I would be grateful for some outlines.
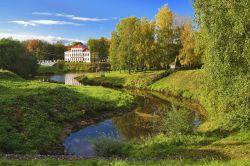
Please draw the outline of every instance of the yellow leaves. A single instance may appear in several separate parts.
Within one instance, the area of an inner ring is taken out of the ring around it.
[[[185,23],[182,28],[180,38],[181,38],[181,42],[183,47],[181,51],[179,56],[181,60],[182,64],[189,65],[196,65],[199,60],[199,59],[195,54],[194,49],[195,51],[195,40],[194,35],[193,28],[191,23]]]
[[[171,28],[173,24],[173,14],[170,10],[168,6],[169,5],[164,5],[159,11],[157,15],[156,16],[156,25],[161,29],[167,28]]]

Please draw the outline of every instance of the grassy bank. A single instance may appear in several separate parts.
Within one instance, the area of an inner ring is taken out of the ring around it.
[[[203,70],[188,70],[186,71],[179,71],[172,74],[167,77],[161,79],[148,86],[148,88],[156,91],[171,92],[173,95],[185,97],[196,99],[199,99],[201,89],[202,85],[202,80]]]
[[[99,87],[79,87],[62,85],[50,83],[45,83],[34,81],[26,81],[12,73],[7,71],[0,70],[0,141],[0,153],[44,153],[48,151],[60,141],[60,135],[65,124],[73,122],[83,118],[95,116],[108,111],[112,111],[129,110],[133,102],[133,97],[126,93],[123,93],[115,90]]]
[[[40,75],[56,74],[59,74],[67,72],[67,71],[63,69],[59,69],[58,67],[52,66],[42,66],[40,65],[37,71],[37,74]]]
[[[39,75],[54,74],[59,74],[69,72],[95,72],[97,68],[101,68],[107,70],[109,70],[110,66],[109,63],[93,63],[75,62],[69,62],[59,61],[53,66],[42,66],[40,65],[37,71],[38,76]]]
[[[120,73],[119,71],[107,72],[103,75],[100,75],[100,73],[87,73],[82,76],[78,78],[81,83],[88,85],[100,85],[110,87],[118,87],[137,88],[144,89],[155,81],[160,79],[168,74],[168,72],[161,70],[163,71],[155,71],[139,72],[130,74],[127,72],[122,72]]]
[[[155,157],[166,157],[166,156],[190,158],[201,158],[208,157],[226,160],[233,159],[250,159],[250,142],[248,141],[250,138],[249,131],[239,131],[234,133],[221,130],[220,129],[217,122],[219,120],[214,120],[214,115],[208,111],[206,120],[198,129],[197,134],[189,136],[184,136],[180,138],[173,138],[166,136],[152,138],[138,144],[136,143],[132,143],[129,148],[134,150],[124,153],[129,156],[146,157],[144,158]],[[156,80],[152,79],[142,86],[144,88],[169,94],[190,99],[200,100],[202,105],[205,97],[202,92],[202,79],[204,75],[204,70],[188,70],[186,71],[178,71],[173,73],[166,77]],[[109,74],[105,74],[104,78],[97,77],[97,75],[89,74],[82,78],[82,80],[87,78],[87,81],[97,81],[98,85],[100,82],[98,79],[117,85],[118,84],[124,86],[125,84],[125,80],[129,80],[130,77],[137,80],[137,82],[147,80],[149,75],[145,75],[139,78],[136,74],[120,74],[117,72],[112,72]],[[204,105],[204,111],[206,111],[206,105]],[[137,87],[132,84],[131,83],[132,87]],[[156,75],[153,71],[151,74]],[[138,84],[140,89],[141,88],[140,84]],[[137,75],[144,75],[140,73]]]
[[[170,166],[180,166],[184,165],[189,166],[189,165],[200,166],[238,166],[236,165],[243,166],[248,166],[250,161],[229,160],[231,161],[217,161],[210,159],[205,159],[196,161],[192,160],[152,160],[147,161],[119,160],[119,159],[111,161],[103,160],[88,160],[72,161],[56,160],[52,160],[46,159],[48,160],[44,160],[24,161],[26,160],[21,161],[5,160],[0,160],[0,165],[4,165],[13,166],[17,165],[22,166],[76,166],[80,165],[85,166],[125,166],[161,166],[165,165]]]

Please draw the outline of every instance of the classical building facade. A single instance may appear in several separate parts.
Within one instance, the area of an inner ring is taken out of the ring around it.
[[[82,44],[79,44],[73,47],[68,51],[67,50],[64,54],[64,58],[66,62],[85,62],[90,63],[91,61],[91,55],[90,51],[86,45]]]

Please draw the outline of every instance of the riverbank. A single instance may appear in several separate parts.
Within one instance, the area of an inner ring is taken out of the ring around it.
[[[61,134],[66,124],[70,124],[85,118],[95,117],[101,113],[116,112],[127,110],[130,110],[133,105],[134,100],[132,96],[127,93],[101,87],[84,87],[68,86],[59,84],[38,82],[39,81],[28,81],[8,71],[0,70],[0,122],[0,153],[18,153],[22,154],[29,153],[35,153],[45,154],[61,144],[60,139]]]
[[[133,102],[131,96],[126,93],[100,87],[80,87],[60,85],[51,83],[44,83],[33,81],[26,81],[19,77],[9,72],[2,72],[0,83],[0,91],[4,90],[1,99],[13,99],[13,102],[1,100],[1,110],[8,109],[3,113],[1,113],[1,124],[5,125],[0,127],[5,133],[1,132],[0,143],[9,139],[10,145],[17,142],[26,141],[34,147],[33,139],[47,147],[47,143],[58,138],[58,133],[63,130],[64,122],[80,121],[83,119],[95,121],[95,117],[105,116],[107,112],[101,108],[116,110],[125,110],[130,107]],[[95,164],[106,165],[110,164],[131,165],[160,165],[164,164],[181,165],[189,163],[191,165],[208,165],[212,164],[217,165],[233,165],[246,164],[250,156],[250,135],[249,131],[244,131],[232,133],[224,133],[220,131],[211,131],[199,130],[189,135],[170,136],[159,134],[158,136],[146,138],[138,142],[134,141],[124,142],[116,142],[115,140],[99,141],[102,145],[99,147],[106,151],[108,156],[104,159],[97,158],[81,161],[72,161],[76,164]],[[200,79],[202,70],[192,71],[181,71],[174,73],[167,77],[153,81],[150,79],[151,84],[146,83],[147,89],[160,91],[153,94],[161,98],[161,93],[166,94],[166,96],[170,94],[185,97],[182,99],[188,99],[192,100],[199,96]],[[31,163],[35,165],[43,164],[50,165],[54,163],[63,165],[67,165],[68,161],[57,161],[44,157],[48,160],[24,161],[12,161],[4,159],[0,162],[5,162],[9,164],[16,164],[27,165]],[[128,76],[132,79],[146,80],[145,77],[150,75],[153,76],[155,72],[150,73],[138,73],[137,78],[133,74]],[[34,153],[38,152],[31,149],[23,149],[27,144],[24,145],[18,149],[17,153],[25,153],[24,150]],[[25,138],[17,133],[23,131],[24,129],[29,131],[24,133]],[[76,111],[76,115],[72,115],[71,112],[77,109],[83,110],[83,112]],[[11,130],[11,137],[7,138],[8,134],[6,130]],[[170,88],[180,90],[180,92],[170,91]],[[87,124],[90,122],[83,121],[81,125]],[[83,95],[85,96],[83,100],[78,97]],[[76,118],[77,115],[83,118],[81,120]],[[60,108],[68,110],[59,112]],[[43,129],[42,131],[37,131],[37,127]],[[170,95],[166,100],[172,100]],[[161,161],[155,162],[156,157]],[[192,85],[193,80],[198,82]],[[51,98],[54,102],[48,102]],[[171,83],[176,80],[176,84]],[[86,104],[86,100],[91,102]],[[49,140],[45,144],[44,140]],[[71,104],[65,103],[66,100]],[[45,105],[49,103],[50,107]],[[120,73],[112,74],[113,76]],[[162,70],[158,73],[162,74]],[[190,93],[192,95],[184,95]],[[48,115],[48,119],[44,118]],[[178,82],[179,79],[183,81]],[[50,90],[58,89],[54,91]],[[15,139],[21,137],[21,139]]]
[[[15,165],[24,166],[77,166],[81,165],[92,166],[142,166],[140,165],[147,166],[161,166],[165,165],[169,166],[184,165],[191,166],[248,166],[250,161],[250,160],[230,160],[226,161],[210,159],[209,158],[205,159],[198,160],[184,159],[141,159],[141,160],[130,158],[132,159],[127,159],[111,158],[107,159],[101,158],[89,159],[78,157],[72,156],[74,157],[68,156],[46,156],[48,157],[42,156],[32,156],[30,157],[25,157],[29,159],[28,160],[24,158],[16,157],[16,159],[5,159],[9,157],[0,157],[0,165],[17,166]]]
[[[37,71],[37,74],[40,75],[45,75],[56,74],[60,74],[65,73],[68,71],[66,70],[57,68],[59,67],[51,66],[42,66],[40,65]]]
[[[160,71],[155,71],[139,72],[130,74],[127,72],[122,72],[116,71],[101,73],[103,74],[97,73],[87,73],[82,76],[77,78],[82,84],[87,85],[92,85],[108,87],[128,88],[139,89],[147,89],[148,86],[154,82],[168,75],[169,73],[168,71],[162,70]]]
[[[60,74],[70,72],[96,72],[96,70],[100,68],[102,69],[109,70],[110,68],[110,64],[105,62],[99,63],[94,63],[76,62],[72,62],[58,61],[55,65],[51,66],[44,66],[40,65],[38,68],[37,73],[37,75],[45,75],[56,74]]]
[[[155,71],[139,72],[130,74],[126,72],[121,73],[117,71],[111,72],[107,72],[102,76],[98,73],[85,73],[84,75],[77,78],[82,84],[95,86],[114,87],[123,88],[142,89],[152,91],[159,92],[168,97],[173,96],[181,99],[189,99],[195,101],[201,108],[202,106],[199,100],[202,97],[201,92],[202,84],[203,70],[193,70],[177,71],[175,72],[171,71],[167,71],[161,70],[163,71]],[[203,108],[202,114],[205,115],[205,108]]]
[[[183,136],[179,142],[172,141],[173,145],[169,142],[173,138],[166,136],[158,138],[154,138],[147,140],[143,143],[129,145],[138,150],[123,153],[130,153],[131,156],[136,156],[137,153],[141,157],[147,157],[158,156],[164,157],[164,155],[179,156],[190,158],[196,157],[201,158],[211,157],[212,158],[226,160],[238,159],[243,160],[250,159],[250,136],[249,131],[243,131],[229,132],[221,130],[220,129],[217,122],[220,119],[214,119],[212,114],[206,111],[206,105],[204,103],[203,107],[206,114],[206,121],[197,129],[198,135],[194,136]],[[153,91],[159,92],[169,99],[167,96],[175,96],[184,99],[197,101],[198,105],[203,104],[205,99],[207,103],[206,97],[202,93],[203,83],[202,83],[204,75],[203,70],[189,70],[187,71],[178,71],[155,81],[148,81],[142,88],[139,83],[139,88],[147,89]],[[117,72],[113,72],[109,73],[105,73],[105,77],[101,78],[96,75],[88,74],[79,79],[83,82],[88,83],[89,81],[95,82],[95,86],[98,84],[104,86],[108,85],[102,83],[106,81],[112,84],[112,86],[119,85],[122,87],[126,87],[124,82],[130,78],[134,80],[133,82],[140,82],[148,79],[149,74],[139,73],[129,75],[124,73],[120,74]],[[138,88],[135,86],[127,82],[133,88]],[[152,72],[151,75],[157,75],[156,73]],[[137,76],[141,74],[141,78]],[[199,140],[203,140],[200,143]]]

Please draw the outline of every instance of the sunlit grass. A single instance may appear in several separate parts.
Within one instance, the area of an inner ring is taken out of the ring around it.
[[[178,96],[191,97],[196,98],[199,94],[199,90],[201,87],[202,86],[201,81],[203,70],[189,70],[187,71],[179,71],[172,74],[167,77],[163,78],[158,81],[154,82],[153,84],[149,86],[150,89],[160,91],[168,91]]]
[[[79,120],[87,117],[91,119],[91,116],[102,116],[102,113],[108,112],[114,112],[130,110],[135,99],[130,95],[128,93],[101,87],[71,86],[61,84],[38,82],[40,81],[28,81],[21,78],[10,72],[1,70],[0,73],[0,147],[0,153],[41,153],[50,149],[60,141],[59,137],[65,123],[74,123]]]
[[[144,89],[155,81],[163,77],[166,73],[166,71],[162,70],[160,71],[156,71],[138,72],[129,74],[128,72],[118,72],[120,71],[105,72],[105,73],[102,77],[100,73],[87,73],[83,75],[83,76],[79,78],[80,81],[85,84],[96,85],[100,85],[114,87],[120,87],[137,88]]]

